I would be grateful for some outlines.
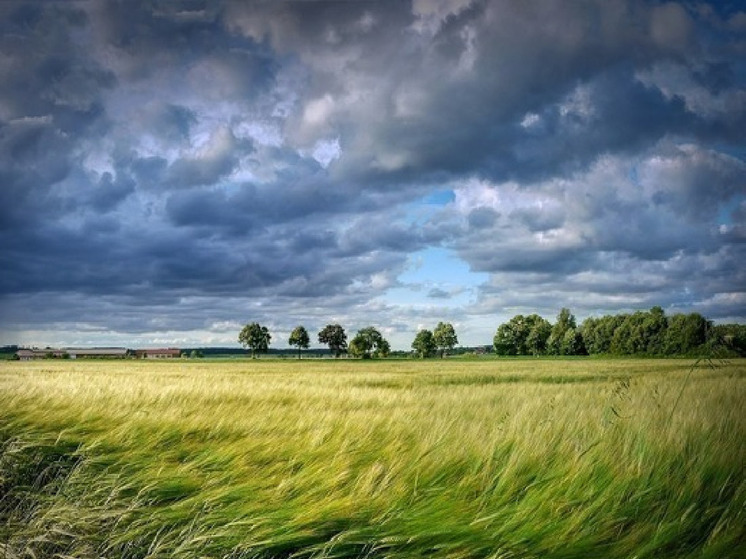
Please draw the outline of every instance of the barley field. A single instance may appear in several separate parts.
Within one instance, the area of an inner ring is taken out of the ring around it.
[[[522,558],[746,558],[746,359],[712,364],[690,360],[476,360],[438,359],[425,361],[269,360],[142,362],[68,361],[0,362],[0,556],[7,558],[288,558],[375,557]]]

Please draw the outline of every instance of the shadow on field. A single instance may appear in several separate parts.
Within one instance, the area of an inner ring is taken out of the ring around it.
[[[524,383],[547,384],[568,384],[604,382],[616,381],[628,375],[621,375],[616,376],[606,374],[602,375],[557,375],[547,376],[525,375],[476,375],[462,376],[448,375],[428,377],[419,377],[416,382],[408,378],[385,379],[361,381],[353,384],[358,387],[400,389],[408,389],[417,386],[464,386],[510,384]]]

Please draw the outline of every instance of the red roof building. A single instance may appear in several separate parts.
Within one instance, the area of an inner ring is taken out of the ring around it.
[[[181,350],[177,348],[162,348],[160,349],[148,349],[136,350],[135,354],[137,358],[146,359],[162,359],[179,358],[181,354]]]

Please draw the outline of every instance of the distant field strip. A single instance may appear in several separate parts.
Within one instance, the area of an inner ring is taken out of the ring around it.
[[[491,558],[746,558],[746,359],[691,369],[694,360],[550,360],[436,359],[424,361],[273,360],[141,362],[70,361],[4,362],[0,365],[0,557],[163,558],[416,557]]]

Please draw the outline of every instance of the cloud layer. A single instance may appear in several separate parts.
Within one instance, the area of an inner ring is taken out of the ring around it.
[[[446,319],[459,325],[462,343],[489,343],[497,324],[519,312],[539,312],[550,318],[567,305],[580,316],[660,305],[671,312],[697,310],[715,319],[746,321],[746,14],[716,4],[638,1],[534,2],[452,0],[439,2],[5,2],[0,5],[0,317],[0,334],[7,343],[225,344],[235,342],[240,323],[257,320],[275,329],[279,346],[298,322],[312,329],[337,320],[352,329],[372,324],[387,329],[395,347],[408,347],[418,327]],[[465,264],[459,275],[426,260],[442,250]]]

